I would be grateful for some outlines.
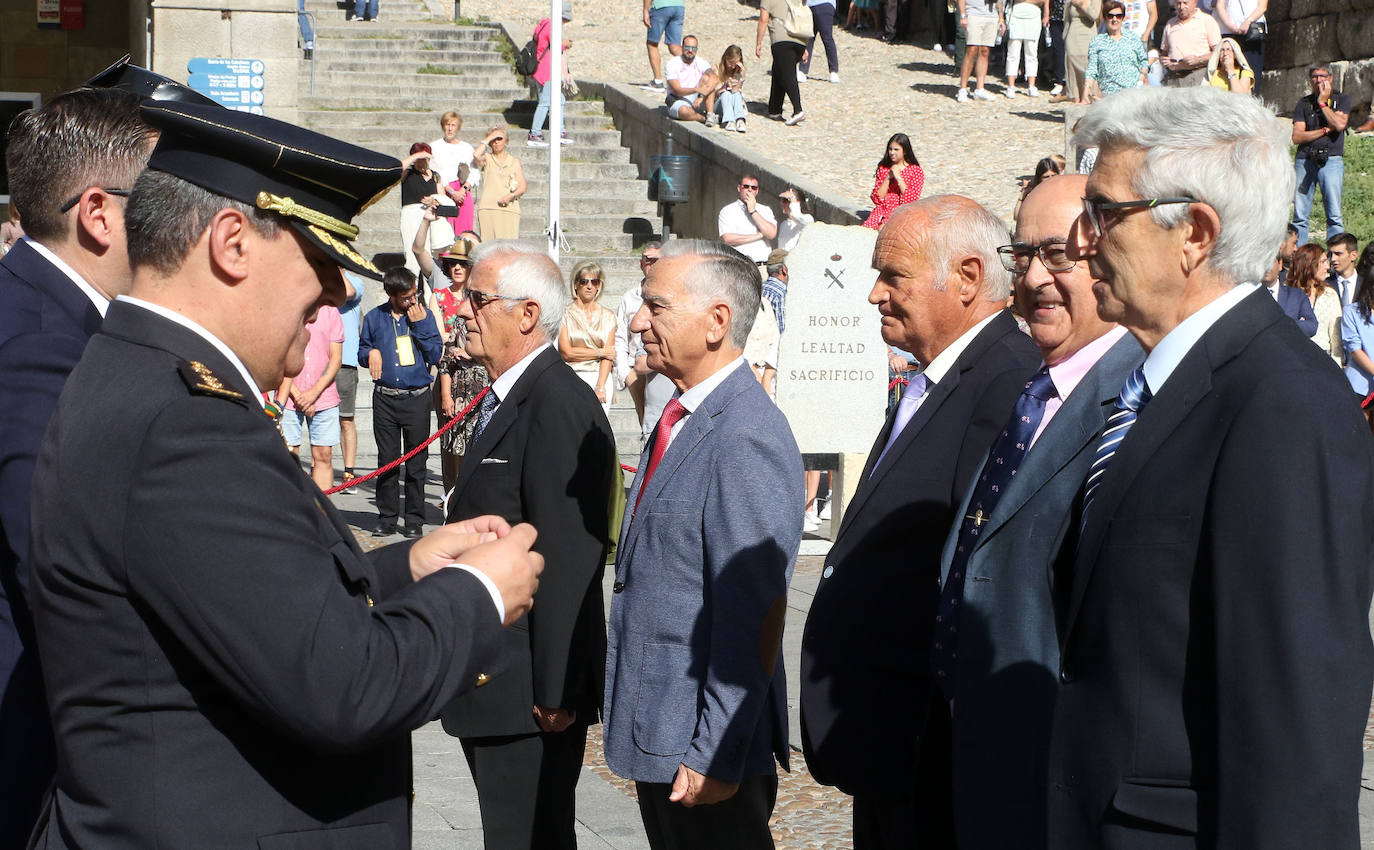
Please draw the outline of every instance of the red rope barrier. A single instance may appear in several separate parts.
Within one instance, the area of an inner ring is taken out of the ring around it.
[[[888,390],[889,392],[899,385],[903,385],[904,386],[909,384],[909,380],[898,376],[889,383]]]
[[[330,496],[340,492],[349,487],[355,487],[395,468],[426,448],[448,430],[463,420],[478,404],[481,400],[490,390],[489,386],[482,389],[463,410],[459,412],[447,423],[436,431],[427,439],[396,460],[363,476],[356,477],[325,491],[323,495]]]

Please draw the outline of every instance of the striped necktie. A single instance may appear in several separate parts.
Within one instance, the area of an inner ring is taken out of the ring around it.
[[[1117,410],[1107,420],[1102,439],[1084,484],[1083,517],[1085,522],[1094,493],[1119,446],[1136,420],[1141,409],[1153,396],[1147,384],[1142,365],[1134,370],[1128,378],[1115,404]]]
[[[480,435],[489,423],[495,409],[499,403],[496,393],[488,388],[478,408],[476,423],[470,440],[475,441]]]

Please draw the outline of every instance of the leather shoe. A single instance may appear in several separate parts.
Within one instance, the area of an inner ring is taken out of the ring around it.
[[[423,535],[422,527],[416,526],[406,526],[402,532],[403,537],[410,539],[420,539]]]
[[[397,532],[397,527],[393,525],[391,526],[380,526],[372,532],[371,536],[377,538],[389,536]]]

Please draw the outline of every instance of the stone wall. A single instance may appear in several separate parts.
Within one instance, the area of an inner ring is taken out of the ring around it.
[[[297,89],[302,53],[298,46],[297,0],[152,0],[152,70],[183,83],[188,79],[187,63],[193,57],[261,59],[265,64],[264,83],[264,112],[271,117],[294,123],[298,121],[298,96]]]
[[[674,121],[668,118],[661,100],[645,104],[638,89],[620,84],[578,81],[584,93],[600,94],[621,135],[621,141],[644,177],[651,175],[650,155],[666,153],[667,138],[672,137],[674,154],[691,156],[689,202],[673,206],[672,232],[676,236],[715,239],[718,234],[716,221],[719,209],[738,198],[737,181],[743,170],[758,174],[760,185],[759,201],[778,211],[777,194],[794,185],[811,199],[812,213],[817,222],[848,225],[861,223],[864,217],[858,205],[785,166],[760,158],[754,151],[734,143],[727,134],[705,129],[701,124]]]
[[[85,0],[83,28],[69,30],[38,28],[35,0],[0,0],[0,91],[38,92],[45,99],[78,85],[128,52],[136,62],[143,62],[145,41],[143,36],[148,0]]]
[[[1267,14],[1270,30],[1267,46],[1264,96],[1282,110],[1290,112],[1298,99],[1310,91],[1307,76],[1308,65],[1320,61],[1330,62],[1335,80],[1335,88],[1351,96],[1352,121],[1360,122],[1368,115],[1374,92],[1374,0],[1269,0]]]

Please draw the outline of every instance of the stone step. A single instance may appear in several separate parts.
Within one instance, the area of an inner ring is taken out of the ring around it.
[[[353,111],[377,111],[414,110],[439,114],[451,104],[459,104],[473,112],[497,112],[508,107],[515,96],[522,95],[525,91],[512,88],[492,89],[477,92],[463,91],[457,88],[425,94],[399,90],[394,94],[364,94],[356,92],[321,95],[318,80],[316,94],[310,94],[308,81],[302,85],[298,99],[299,108],[305,110],[328,108]]]
[[[342,49],[332,52],[324,52],[317,48],[314,58],[317,77],[333,81],[335,75],[350,74],[364,74],[376,78],[378,84],[385,84],[392,76],[417,74],[420,67],[431,65],[478,77],[490,77],[504,83],[513,73],[508,64],[495,55],[481,59],[455,58],[440,51],[427,52],[422,51],[396,56],[361,56],[351,50]],[[454,77],[460,74],[420,74],[420,76],[437,76]]]
[[[465,44],[459,47],[417,46],[406,42],[377,39],[320,39],[316,38],[316,59],[321,62],[336,60],[388,63],[404,60],[408,61],[417,57],[439,63],[448,63],[458,66],[463,65],[500,67],[511,68],[498,52],[490,46],[480,43]]]
[[[384,8],[380,14],[381,20],[375,24],[355,23],[321,24],[316,31],[317,39],[350,39],[392,41],[397,42],[406,41],[413,47],[424,42],[457,44],[464,43],[492,42],[498,31],[491,27],[466,27],[442,23],[426,23],[411,21],[398,21],[393,25],[387,25]]]
[[[515,83],[518,78],[508,68],[494,73],[425,73],[418,70],[425,64],[419,59],[396,72],[388,73],[380,69],[369,71],[336,71],[328,61],[316,71],[316,94],[336,92],[354,92],[375,93],[403,90],[409,93],[428,93],[438,90],[449,91],[456,88],[463,91],[479,92],[486,98],[493,96],[489,93],[495,89],[525,91]]]
[[[422,121],[409,126],[362,126],[322,125],[304,120],[301,125],[322,133],[358,145],[399,157],[408,152],[409,144],[397,144],[397,139],[433,141],[440,136],[436,121]],[[563,163],[629,163],[629,151],[623,148],[609,146],[602,132],[597,132],[591,119],[570,118],[565,123],[575,145],[563,147]],[[516,141],[512,151],[523,163],[546,162],[548,148],[529,148],[525,141],[525,130],[517,129],[511,133]],[[485,131],[487,124],[474,122],[474,126]],[[474,139],[464,132],[463,139],[471,143]]]

